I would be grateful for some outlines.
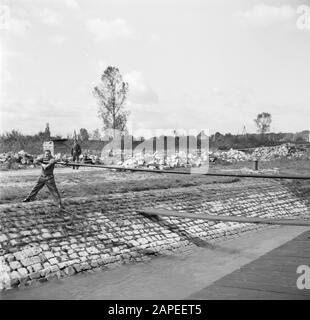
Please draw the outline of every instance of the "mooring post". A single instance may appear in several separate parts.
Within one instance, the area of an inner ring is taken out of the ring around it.
[[[202,135],[200,132],[197,136],[197,154],[200,158],[201,154],[201,145]]]
[[[167,160],[167,136],[164,136],[164,163],[166,166]]]
[[[189,144],[190,146],[189,139],[189,135],[187,135],[187,141],[186,152],[187,164],[189,164]]]
[[[255,160],[254,163],[254,170],[257,171],[258,171],[258,160]]]

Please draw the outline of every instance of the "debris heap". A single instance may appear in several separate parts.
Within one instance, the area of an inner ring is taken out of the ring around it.
[[[212,151],[203,151],[200,153],[194,151],[187,153],[183,151],[165,155],[159,152],[151,153],[142,152],[124,155],[124,161],[115,161],[115,155],[117,159],[121,159],[120,151],[114,151],[114,154],[101,156],[84,154],[80,156],[80,162],[88,164],[116,164],[126,168],[145,167],[151,169],[157,169],[164,170],[173,168],[190,167],[199,167],[207,162],[220,163],[232,163],[257,160],[262,161],[270,161],[278,159],[310,159],[309,153],[303,148],[293,144],[285,144],[278,146],[253,148],[252,152],[244,152],[239,150],[231,149],[227,151],[220,150]],[[0,154],[0,165],[2,169],[15,169],[27,167],[33,167],[34,156],[27,153],[23,150],[17,153],[6,153]],[[56,159],[62,161],[72,161],[72,157],[68,155],[59,153],[55,155]]]

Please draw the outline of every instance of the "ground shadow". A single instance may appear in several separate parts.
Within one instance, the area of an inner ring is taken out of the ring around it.
[[[224,252],[235,253],[239,252],[238,250],[227,248],[225,248],[221,246],[212,244],[209,242],[197,236],[194,236],[185,230],[184,228],[170,222],[158,216],[145,214],[141,213],[141,215],[166,228],[172,232],[176,233],[182,238],[189,241],[193,244],[199,247],[206,248],[212,250],[216,250]]]

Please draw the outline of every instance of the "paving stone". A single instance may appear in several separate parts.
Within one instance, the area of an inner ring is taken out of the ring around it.
[[[54,253],[50,252],[51,251],[48,251],[44,252],[44,254],[46,258],[46,259],[50,259],[55,257]]]
[[[10,261],[10,266],[12,270],[14,270],[18,269],[22,267],[19,261],[12,261],[11,263]]]
[[[39,263],[32,265],[33,270],[36,272],[40,271],[41,269],[42,271],[42,265]]]
[[[17,271],[13,271],[13,273],[12,271],[10,275],[11,281],[11,286],[15,286],[19,284],[21,275]]]
[[[56,258],[51,258],[50,260],[49,258],[49,263],[52,265],[56,265],[58,263],[58,259]]]
[[[21,277],[26,277],[28,274],[28,272],[26,268],[20,268],[17,270]]]

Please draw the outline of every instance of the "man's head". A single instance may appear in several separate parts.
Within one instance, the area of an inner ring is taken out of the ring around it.
[[[49,159],[50,158],[52,157],[51,151],[49,150],[45,150],[44,155],[44,157]]]

